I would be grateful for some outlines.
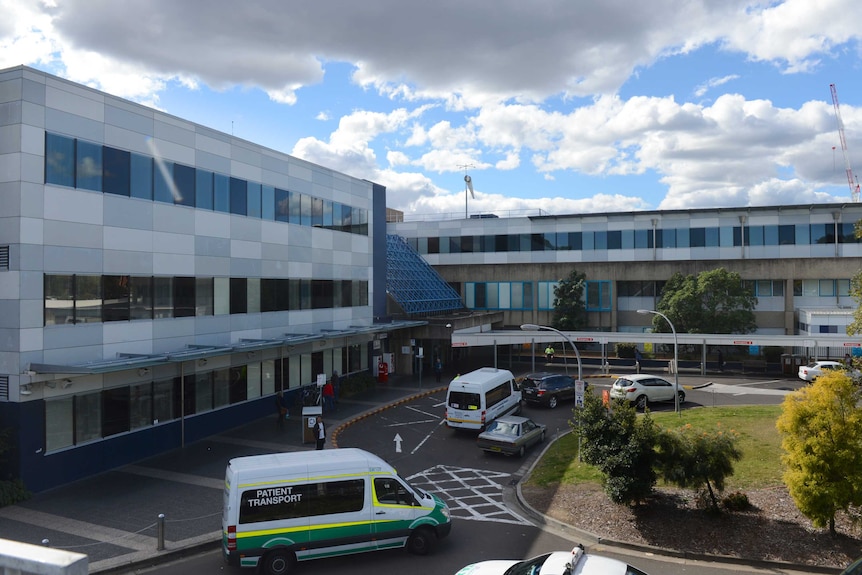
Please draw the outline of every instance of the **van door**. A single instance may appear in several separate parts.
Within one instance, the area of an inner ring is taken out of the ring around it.
[[[375,477],[373,484],[373,511],[374,531],[378,549],[383,549],[404,546],[411,533],[411,525],[419,510],[419,503],[409,489],[395,477],[391,476]]]

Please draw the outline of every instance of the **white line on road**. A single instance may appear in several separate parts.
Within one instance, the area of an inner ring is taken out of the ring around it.
[[[436,429],[436,426],[432,431],[427,434],[411,452],[411,455],[416,453],[427,440],[429,439]],[[446,421],[443,419],[441,419],[437,427],[438,427]]]
[[[434,418],[436,419],[431,419],[415,421],[407,422],[396,423],[390,424],[386,426],[391,428],[395,427],[415,425],[415,424],[428,423],[437,422],[440,418]]]
[[[441,415],[437,414],[429,413],[414,407],[410,406],[406,406],[407,409],[426,415],[430,417],[434,417],[435,419],[439,419]]]

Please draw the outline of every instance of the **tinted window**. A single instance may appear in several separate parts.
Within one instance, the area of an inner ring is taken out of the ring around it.
[[[359,479],[344,480],[276,487],[268,487],[246,490],[241,494],[239,520],[240,524],[268,521],[293,519],[302,517],[361,511],[364,505],[364,479]]]
[[[126,196],[130,195],[130,161],[131,154],[128,152],[108,147],[103,148],[103,192]]]
[[[45,168],[45,183],[71,187],[74,187],[75,147],[75,140],[54,134],[46,133]]]
[[[477,410],[481,408],[481,403],[479,394],[467,392],[455,391],[451,391],[449,394],[448,405],[456,409],[467,410]]]

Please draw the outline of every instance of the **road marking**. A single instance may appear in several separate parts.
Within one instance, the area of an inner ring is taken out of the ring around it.
[[[430,417],[434,417],[435,419],[439,419],[441,415],[437,414],[429,413],[414,407],[410,406],[406,406],[406,408],[412,411],[414,411]]]
[[[423,438],[415,448],[411,451],[411,455],[415,454],[421,447],[431,436],[434,432],[440,425],[444,424],[446,420],[441,419],[436,427]]]
[[[503,485],[510,480],[511,475],[503,472],[438,465],[408,477],[411,484],[440,496],[449,506],[452,517],[465,520],[493,522],[520,525],[534,525],[532,522],[509,509],[503,502]]]
[[[391,428],[395,427],[415,425],[417,424],[438,422],[440,418],[434,418],[436,419],[431,419],[415,421],[408,422],[394,423],[385,426]]]

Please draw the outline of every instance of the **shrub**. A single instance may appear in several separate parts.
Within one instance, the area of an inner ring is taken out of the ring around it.
[[[729,511],[745,511],[753,508],[746,493],[737,491],[724,496],[722,500],[722,506]]]
[[[358,372],[343,378],[340,384],[340,395],[343,397],[349,397],[363,392],[369,389],[373,389],[376,385],[376,379],[368,372]]]
[[[624,358],[631,359],[635,358],[635,349],[637,348],[637,344],[626,342],[620,342],[615,344],[615,348],[616,352],[618,358]]]
[[[14,480],[0,481],[0,507],[14,504],[29,499],[31,494],[26,488],[23,482],[19,478]]]

